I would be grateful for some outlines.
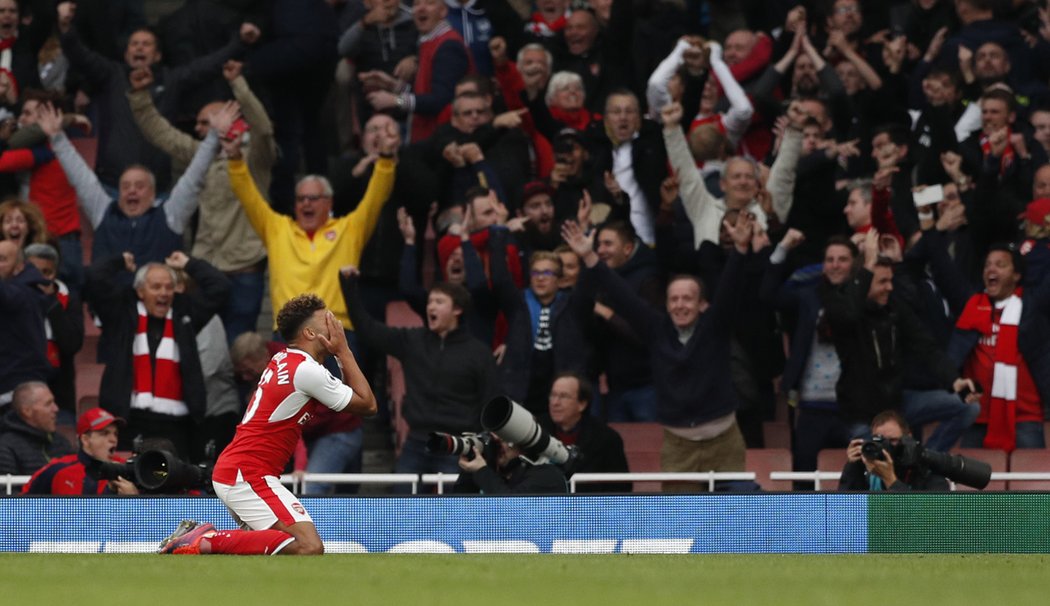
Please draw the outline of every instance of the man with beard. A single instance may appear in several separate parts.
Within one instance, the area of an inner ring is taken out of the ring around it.
[[[526,185],[522,199],[522,208],[519,212],[519,219],[513,223],[521,226],[516,236],[525,256],[529,256],[532,252],[540,250],[547,251],[553,251],[561,242],[560,232],[555,219],[555,210],[552,197],[555,192],[550,186],[542,182],[534,181]]]
[[[820,97],[827,100],[835,128],[846,130],[851,123],[853,118],[846,90],[832,66],[821,56],[803,30],[795,34],[794,39],[787,53],[776,63],[768,68],[748,89],[757,108],[768,108],[777,106],[781,103],[776,94],[777,87],[784,88],[784,76],[793,68],[787,95],[792,98],[807,97]]]

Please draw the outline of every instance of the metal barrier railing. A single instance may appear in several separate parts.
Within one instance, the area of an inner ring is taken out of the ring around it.
[[[406,484],[411,486],[411,495],[419,494],[419,486],[437,486],[437,494],[445,494],[445,486],[458,480],[458,474],[420,474],[394,473],[328,474],[306,473],[302,474],[285,474],[280,477],[281,483],[290,486],[293,493],[302,494],[310,483],[355,484],[367,485],[384,484]],[[689,482],[706,483],[709,492],[713,492],[717,481],[757,481],[757,475],[753,472],[712,472],[666,473],[656,472],[622,473],[577,473],[569,481],[570,493],[576,493],[577,484],[624,482]],[[840,480],[841,472],[820,471],[796,472],[792,471],[774,471],[769,473],[769,479],[775,481],[813,481],[815,490],[821,491],[823,482]],[[1050,481],[1050,472],[992,472],[990,481]],[[0,477],[3,495],[16,495],[15,488],[27,484],[32,476],[7,474]],[[951,489],[955,489],[954,483],[950,483]]]

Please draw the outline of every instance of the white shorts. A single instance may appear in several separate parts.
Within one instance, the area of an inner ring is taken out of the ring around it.
[[[310,522],[314,521],[297,498],[274,476],[265,476],[246,479],[238,471],[237,482],[232,486],[213,481],[216,494],[224,503],[237,523],[241,528],[255,530],[270,529],[278,520],[288,526],[298,522]]]

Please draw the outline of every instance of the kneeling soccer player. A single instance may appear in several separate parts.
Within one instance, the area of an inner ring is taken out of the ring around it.
[[[278,332],[288,344],[288,349],[273,356],[262,376],[233,440],[220,455],[213,470],[213,484],[216,492],[243,530],[219,531],[211,524],[186,520],[159,546],[158,553],[187,554],[322,554],[324,548],[311,517],[296,497],[279,482],[279,477],[291,457],[302,432],[302,426],[319,406],[366,416],[375,415],[377,408],[373,393],[348,346],[342,326],[318,296],[306,294],[292,299],[280,311],[277,318]],[[329,353],[338,359],[344,379],[340,382],[320,364]]]

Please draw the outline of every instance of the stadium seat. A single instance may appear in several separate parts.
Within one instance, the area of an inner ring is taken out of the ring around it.
[[[992,472],[1007,472],[1007,452],[996,449],[972,448],[956,448],[951,451],[951,454],[957,454],[983,461],[991,465]],[[984,490],[987,491],[999,491],[1006,490],[1006,482],[1002,481],[991,481]],[[955,484],[955,490],[960,491],[972,491],[976,489],[959,484]]]
[[[401,413],[401,407],[405,392],[404,374],[400,361],[391,356],[387,356],[388,386],[393,425],[395,429],[395,453],[399,454],[410,428]],[[386,325],[392,327],[423,327],[422,319],[403,301],[395,301],[388,304],[386,310]]]
[[[1018,449],[1011,454],[1009,460],[1009,472],[1050,472],[1050,449]],[[1050,481],[1009,481],[1008,490],[1050,490]]]
[[[99,399],[98,395],[84,395],[79,398],[77,402],[76,414],[78,418],[85,411],[99,406]]]
[[[819,471],[836,472],[841,472],[847,461],[846,448],[822,449],[818,454],[817,468]],[[838,480],[825,480],[821,482],[821,491],[834,491],[838,489]]]
[[[774,481],[770,479],[770,473],[774,471],[784,471],[792,469],[792,456],[790,450],[786,448],[766,448],[762,449],[746,449],[746,470],[756,474],[756,481],[765,491],[792,491],[792,485],[791,481]]]
[[[610,427],[617,431],[622,438],[630,472],[660,472],[660,453],[663,441],[663,427],[657,423],[610,423]],[[661,492],[661,483],[656,482],[634,482],[633,492]]]
[[[789,425],[786,421],[768,421],[763,423],[763,433],[764,447],[767,449],[785,449],[790,450],[791,446],[791,429]],[[785,467],[780,470],[789,469],[789,467]]]

